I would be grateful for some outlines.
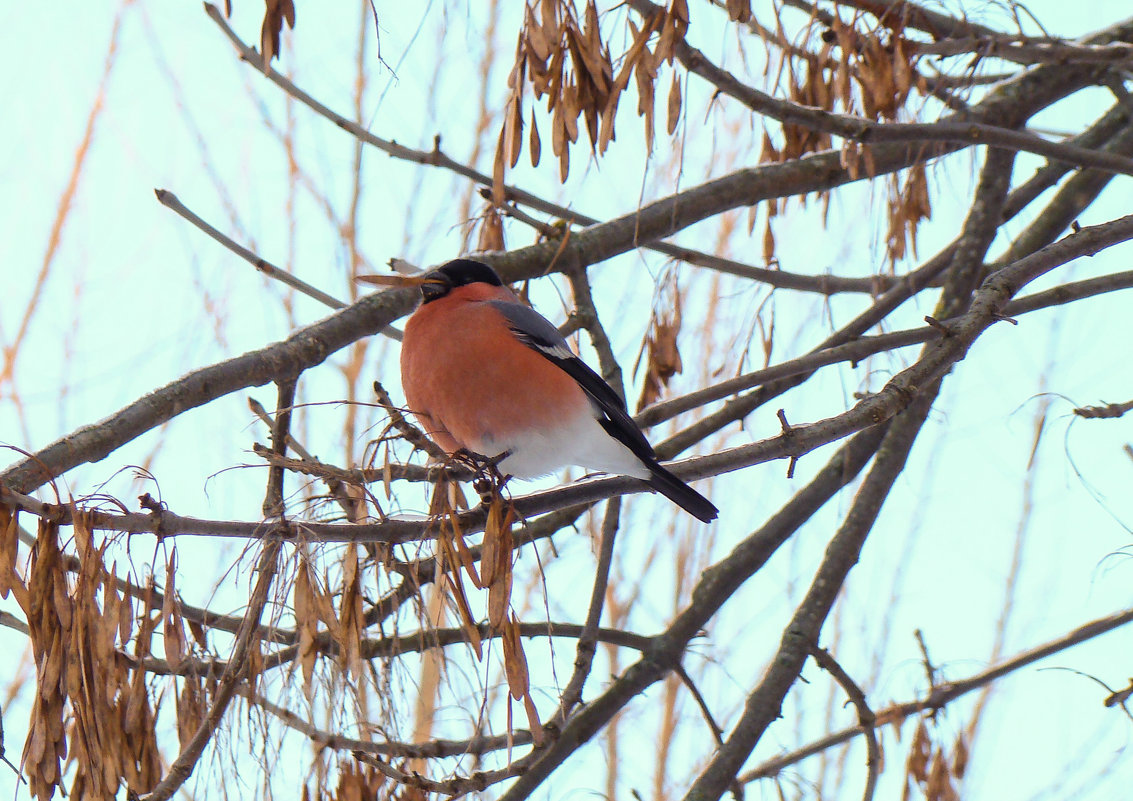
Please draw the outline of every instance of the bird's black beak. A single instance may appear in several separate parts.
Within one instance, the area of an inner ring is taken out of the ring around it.
[[[421,282],[421,288],[423,299],[425,303],[435,300],[447,294],[453,288],[449,278],[439,271],[434,271],[422,277]]]

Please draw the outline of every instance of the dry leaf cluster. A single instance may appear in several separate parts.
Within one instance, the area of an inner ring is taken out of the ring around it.
[[[474,556],[466,543],[458,512],[469,507],[458,483],[442,477],[435,486],[430,512],[434,519],[438,519],[436,565],[443,578],[440,584],[459,613],[464,635],[480,661],[485,657],[479,622],[480,615],[475,614],[463,583],[462,570],[477,590],[487,590],[486,610],[489,634],[500,637],[503,663],[508,687],[508,731],[512,730],[511,700],[521,701],[531,730],[537,742],[541,740],[542,725],[531,692],[530,675],[520,633],[520,621],[511,606],[514,577],[513,568],[516,557],[513,530],[515,510],[494,487],[488,500],[487,515],[478,556]]]
[[[83,514],[76,512],[73,523],[74,557],[65,556],[60,549],[58,524],[41,518],[29,565],[27,583],[10,573],[8,586],[0,588],[0,598],[11,592],[26,613],[36,670],[36,694],[22,760],[32,794],[46,800],[64,785],[64,773],[73,765],[72,779],[66,793],[75,800],[113,798],[122,784],[137,794],[151,789],[161,777],[162,764],[156,738],[155,713],[141,660],[149,653],[150,637],[158,622],[157,610],[148,602],[136,630],[134,601],[120,593],[115,576],[103,565],[104,544],[97,546]],[[13,552],[17,534],[17,516],[3,508],[4,530],[1,551]],[[77,558],[78,569],[69,577],[68,561]],[[131,645],[134,659],[126,655]]]
[[[917,723],[906,764],[906,779],[902,796],[902,801],[910,801],[918,791],[923,801],[960,801],[959,785],[965,774],[968,762],[968,751],[963,733],[959,734],[949,750],[944,744],[934,743],[925,719],[921,718]]]
[[[674,375],[681,373],[683,366],[677,341],[682,322],[681,293],[674,277],[664,284],[661,295],[655,304],[641,352],[633,370],[636,375],[644,359],[644,370],[642,390],[636,405],[639,411],[661,399]]]
[[[824,18],[816,14],[800,35],[803,41],[817,43],[814,49],[796,45],[779,31],[758,29],[766,44],[780,55],[776,79],[784,85],[786,95],[799,106],[825,112],[851,115],[875,122],[893,122],[918,116],[910,103],[915,88],[921,97],[929,95],[927,80],[917,71],[921,56],[917,48],[908,42],[900,14],[885,14],[871,24],[869,14],[855,11],[849,22],[842,19],[839,12]],[[885,243],[891,265],[904,257],[909,246],[914,256],[917,226],[932,216],[924,162],[918,162],[905,172],[890,175],[886,181],[889,224]],[[761,164],[788,162],[835,147],[835,139],[828,130],[788,121],[769,130],[766,121],[759,160]],[[846,138],[840,144],[843,165],[853,173],[875,174],[869,145]],[[763,242],[763,261],[774,262],[775,243],[770,220],[780,212],[780,204],[773,200],[767,203],[767,218]],[[820,193],[823,202],[828,202],[830,193]]]
[[[580,125],[585,129],[593,152],[601,156],[615,137],[615,119],[621,98],[633,79],[638,93],[637,113],[644,118],[646,144],[651,151],[654,137],[655,84],[661,64],[673,61],[673,44],[683,36],[688,26],[688,9],[686,0],[676,0],[663,12],[652,15],[640,28],[632,21],[627,22],[632,41],[616,69],[609,44],[601,39],[598,10],[594,0],[587,0],[580,16],[573,0],[540,0],[525,7],[524,23],[518,38],[515,60],[508,81],[510,91],[494,163],[493,192],[497,202],[502,202],[505,167],[516,167],[523,147],[524,97],[529,86],[536,100],[546,98],[553,155],[558,158],[560,180],[566,182],[570,164],[570,146],[578,141]],[[528,149],[533,167],[539,165],[543,145],[536,118],[531,114]],[[680,90],[675,74],[668,101],[667,131],[674,132],[680,109]]]

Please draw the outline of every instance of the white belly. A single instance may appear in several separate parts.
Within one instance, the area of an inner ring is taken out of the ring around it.
[[[501,473],[519,478],[534,478],[545,475],[568,465],[573,465],[596,471],[647,478],[651,475],[642,462],[624,445],[609,435],[588,409],[572,421],[549,430],[534,430],[512,437],[507,441],[495,440],[483,443],[484,449],[478,452],[488,455],[511,452],[499,465]]]

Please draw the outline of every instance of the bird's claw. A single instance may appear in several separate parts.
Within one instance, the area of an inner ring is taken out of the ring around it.
[[[466,467],[475,473],[472,483],[473,488],[480,497],[481,501],[484,505],[489,505],[494,494],[500,494],[510,477],[502,474],[499,469],[499,464],[510,455],[510,451],[506,451],[491,457],[466,449],[462,448],[450,455],[450,462]]]

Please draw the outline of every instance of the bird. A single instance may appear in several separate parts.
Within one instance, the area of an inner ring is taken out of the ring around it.
[[[405,324],[401,353],[402,383],[408,406],[433,440],[450,455],[472,455],[475,460],[495,466],[501,475],[524,479],[540,477],[568,465],[638,478],[705,524],[718,517],[718,510],[710,501],[660,464],[649,442],[632,418],[618,393],[573,352],[554,324],[520,301],[488,264],[460,257],[416,279],[423,301]]]

